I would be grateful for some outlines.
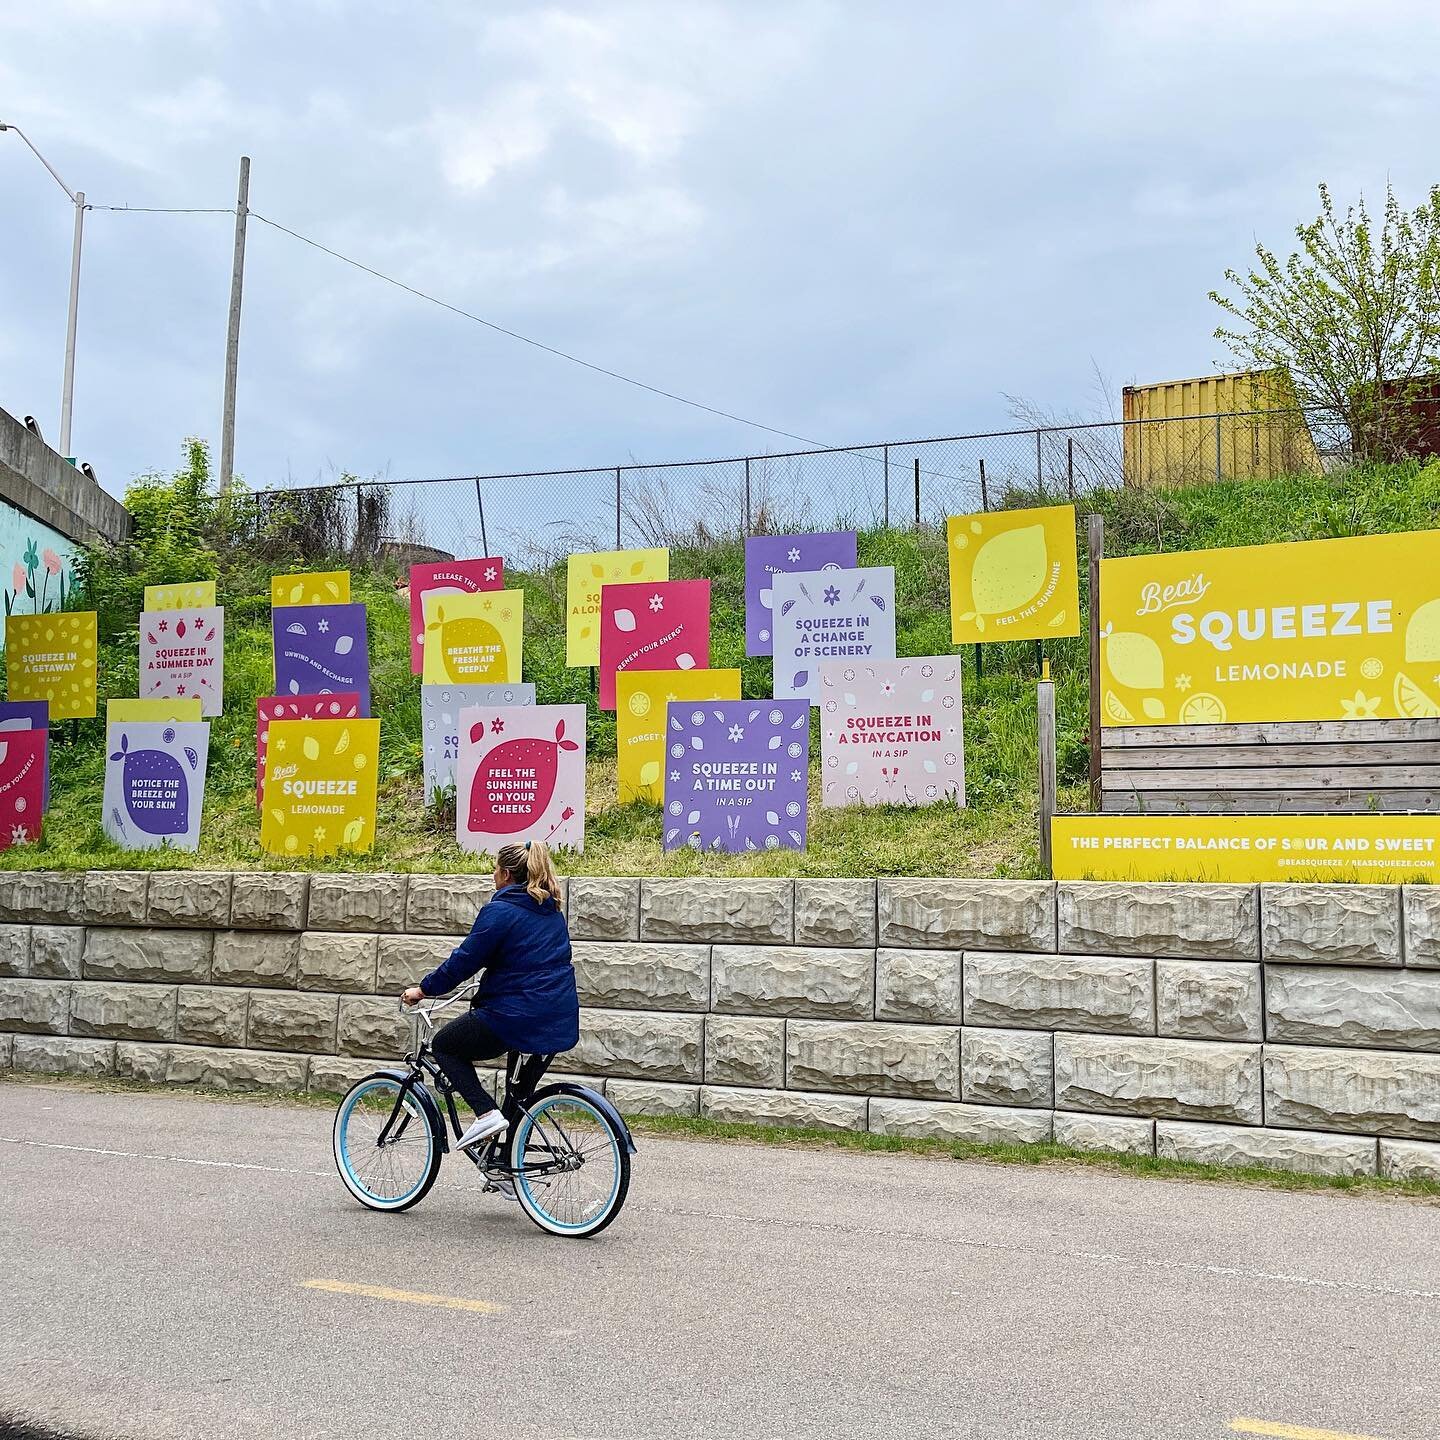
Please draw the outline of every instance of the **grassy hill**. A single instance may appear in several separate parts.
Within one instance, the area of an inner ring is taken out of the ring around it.
[[[1032,875],[1038,873],[1035,817],[1035,651],[1029,642],[986,647],[983,679],[975,675],[973,651],[963,655],[968,808],[824,810],[819,804],[813,762],[810,849],[740,856],[662,855],[658,806],[616,804],[614,716],[596,710],[588,672],[564,667],[564,566],[556,563],[506,574],[526,591],[525,679],[535,681],[541,703],[587,703],[589,710],[587,849],[564,864],[571,874]],[[213,722],[202,843],[198,855],[120,851],[101,830],[104,747],[103,720],[72,722],[52,729],[52,803],[42,844],[0,852],[0,867],[294,868],[261,854],[254,792],[255,698],[271,692],[270,574],[297,568],[329,568],[332,558],[285,530],[237,538],[230,518],[205,494],[202,464],[131,496],[138,541],[124,553],[89,556],[76,606],[98,608],[101,628],[100,709],[107,697],[134,696],[138,681],[138,616],[144,584],[215,577],[226,609],[225,715]],[[1146,553],[1440,527],[1440,462],[1164,492],[1104,493],[1081,505],[1105,516],[1108,554]],[[408,613],[395,594],[399,571],[382,565],[353,570],[353,597],[368,605],[375,714],[383,717],[377,847],[367,856],[312,862],[316,867],[462,871],[488,868],[458,848],[447,820],[423,808],[419,681],[409,671]],[[928,530],[861,532],[859,563],[895,566],[898,654],[949,653],[948,579],[942,533]],[[744,656],[743,545],[736,541],[672,546],[671,576],[712,580],[712,666],[739,666],[747,698],[770,695],[770,661]],[[1086,642],[1083,638],[1046,643],[1057,687],[1062,806],[1084,807],[1086,764]],[[1025,504],[1048,498],[1016,494],[1007,503]]]

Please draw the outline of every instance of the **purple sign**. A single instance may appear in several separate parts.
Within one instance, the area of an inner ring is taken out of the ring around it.
[[[664,831],[664,849],[692,848],[736,852],[805,847],[808,811],[807,796],[810,707],[806,700],[765,701],[675,702],[668,704]]]
[[[48,731],[49,721],[49,701],[0,701],[0,731],[27,730],[31,729]],[[42,808],[48,812],[49,790],[48,744],[46,748],[46,766],[43,782],[43,797]]]
[[[854,531],[770,536],[753,536],[745,540],[746,656],[773,655],[773,580],[777,574],[801,571],[816,571],[855,567],[857,563],[857,537]]]
[[[370,716],[370,678],[365,606],[362,602],[332,605],[281,606],[272,608],[272,623],[276,696],[309,695],[352,692],[361,695],[361,717]]]

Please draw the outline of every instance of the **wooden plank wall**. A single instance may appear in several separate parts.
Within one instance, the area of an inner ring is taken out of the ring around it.
[[[1101,810],[1109,814],[1440,812],[1440,718],[1200,726],[1135,726],[1101,730]]]

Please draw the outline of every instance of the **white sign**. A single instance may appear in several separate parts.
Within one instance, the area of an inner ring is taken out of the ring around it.
[[[103,823],[106,834],[123,848],[134,850],[166,847],[193,852],[198,847],[208,755],[209,723],[202,721],[181,722],[118,722],[108,725],[103,800]]]
[[[895,658],[894,568],[871,567],[838,571],[809,571],[775,575],[773,589],[774,633],[773,681],[775,698],[805,698],[817,705],[820,700],[819,665],[826,660],[843,660],[854,663]]]
[[[437,794],[456,787],[460,743],[460,714],[463,709],[478,706],[534,705],[536,700],[535,684],[518,682],[513,684],[491,683],[480,684],[422,685],[423,754],[426,804],[432,804]]]
[[[219,716],[223,708],[224,607],[213,606],[141,612],[139,628],[139,694],[141,698],[200,698],[204,717]]]

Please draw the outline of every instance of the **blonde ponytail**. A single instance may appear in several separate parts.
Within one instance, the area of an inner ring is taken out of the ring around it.
[[[548,846],[542,841],[534,841],[519,845],[509,845],[502,848],[497,855],[497,866],[507,872],[515,883],[523,884],[528,894],[541,906],[548,897],[561,907],[561,894],[559,881]]]

